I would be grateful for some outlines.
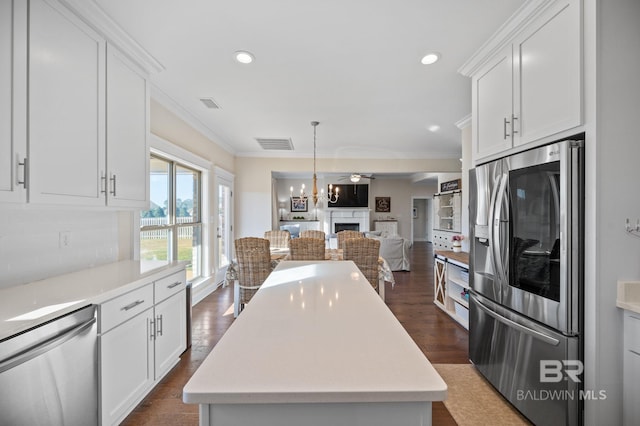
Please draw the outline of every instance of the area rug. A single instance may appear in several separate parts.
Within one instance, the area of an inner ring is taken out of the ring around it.
[[[448,396],[444,403],[446,408],[459,426],[512,425],[532,425],[515,409],[478,373],[472,364],[434,364],[435,368],[448,386]]]

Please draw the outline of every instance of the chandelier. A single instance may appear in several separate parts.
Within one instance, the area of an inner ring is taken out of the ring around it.
[[[316,128],[320,123],[317,121],[312,121],[311,124],[313,127],[313,177],[312,179],[313,185],[311,197],[315,207],[319,201],[325,201],[329,203],[337,203],[339,196],[339,186],[334,188],[332,184],[329,185],[329,190],[327,194],[324,193],[324,189],[320,189],[320,194],[318,194],[317,184],[316,163]],[[302,183],[300,191],[300,198],[307,198],[305,191],[305,185]],[[293,186],[290,189],[291,196],[293,196]]]

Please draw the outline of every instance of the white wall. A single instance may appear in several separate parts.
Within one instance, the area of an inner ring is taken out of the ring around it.
[[[462,128],[462,154],[461,173],[462,187],[461,206],[462,212],[461,229],[461,233],[464,237],[462,244],[462,250],[468,252],[470,251],[469,229],[470,229],[469,225],[469,171],[472,166],[472,128],[470,122],[466,127]]]
[[[118,213],[114,211],[77,209],[16,205],[3,205],[0,209],[0,288],[5,288],[115,261],[119,260],[118,245]],[[60,248],[60,232],[66,232],[69,238],[69,246]]]
[[[370,188],[369,201],[371,212],[372,230],[374,220],[394,219],[398,221],[398,234],[404,238],[411,239],[411,233],[412,211],[413,206],[412,197],[413,189],[408,179],[378,179],[371,182]],[[375,197],[390,197],[390,212],[375,212]]]
[[[640,145],[637,141],[637,122],[640,115],[640,85],[637,80],[640,73],[640,3],[636,0],[585,0],[585,58],[586,182],[586,251],[585,274],[586,297],[585,304],[585,360],[586,366],[585,389],[606,390],[608,399],[585,402],[586,425],[622,424],[622,311],[615,306],[617,280],[640,280],[640,239],[626,234],[624,226],[627,216],[634,223],[640,216],[640,198],[638,194]]]

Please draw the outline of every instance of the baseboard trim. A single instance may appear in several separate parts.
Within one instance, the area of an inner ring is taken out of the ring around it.
[[[193,288],[192,299],[192,306],[194,306],[216,290],[222,286],[223,282],[216,283],[213,277],[210,277]]]

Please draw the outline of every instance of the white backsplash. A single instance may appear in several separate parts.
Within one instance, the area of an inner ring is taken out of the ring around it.
[[[118,221],[117,212],[103,211],[23,207],[8,207],[0,206],[0,289],[111,262],[118,261]],[[61,247],[61,232],[68,242],[67,247]]]

